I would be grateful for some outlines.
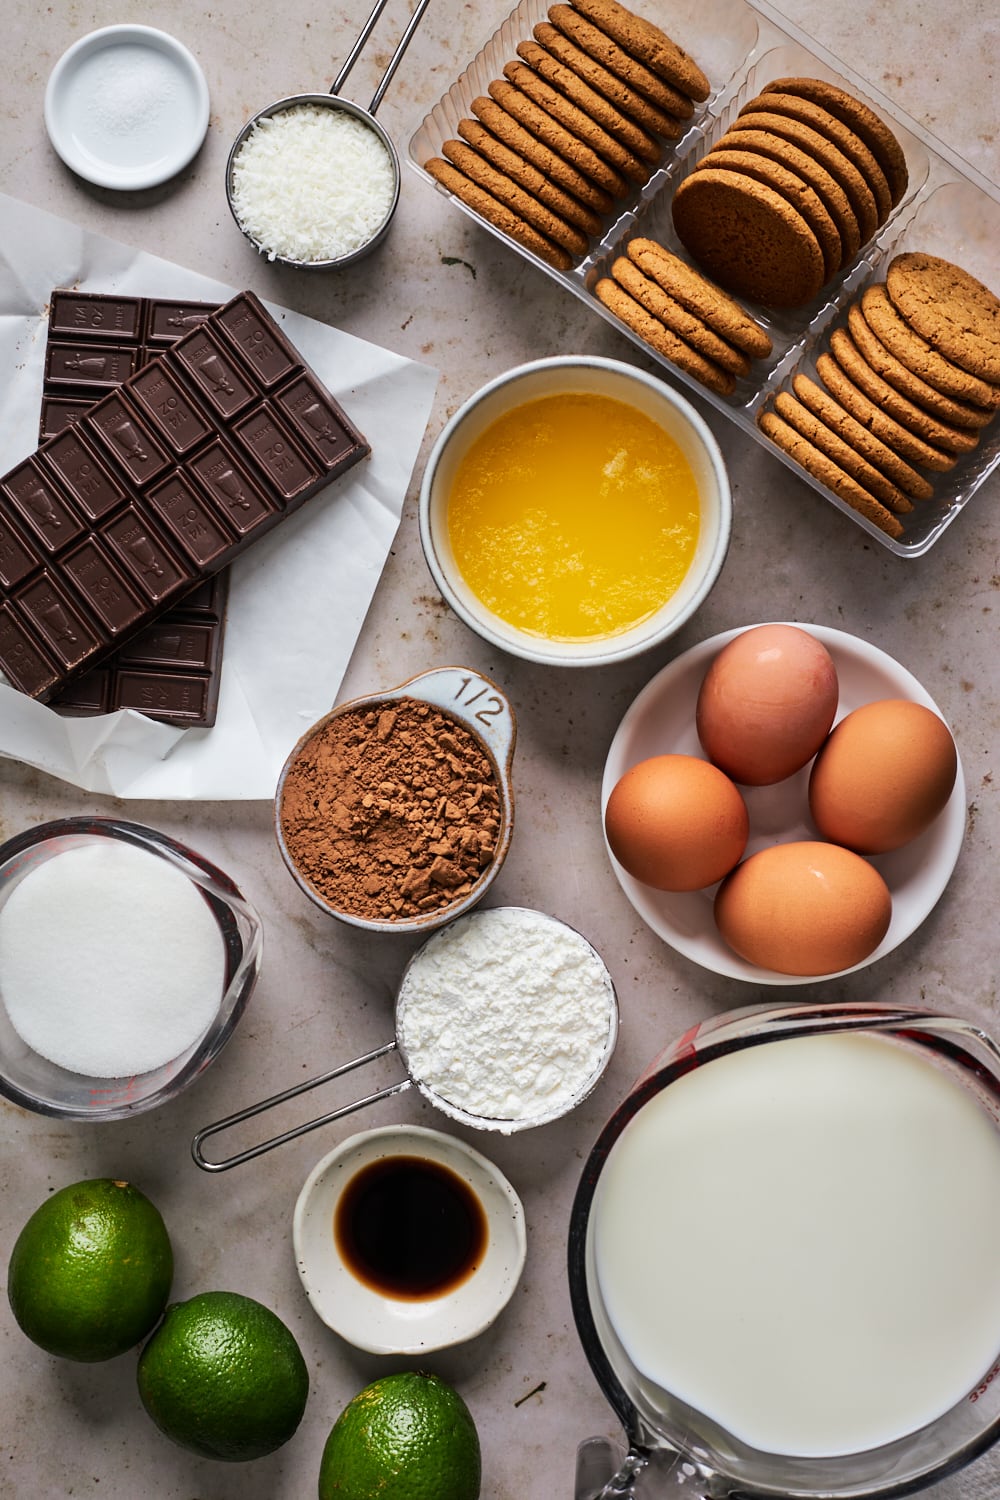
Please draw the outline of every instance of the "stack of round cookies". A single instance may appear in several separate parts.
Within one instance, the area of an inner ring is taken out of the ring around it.
[[[947,471],[978,446],[982,432],[1000,410],[1000,299],[975,277],[947,260],[921,252],[905,252],[890,261],[884,283],[869,284],[829,335],[828,347],[815,361],[820,384],[801,373],[793,377],[791,391],[780,392],[758,418],[760,429],[810,473],[893,538],[904,534],[900,518],[934,493],[928,473]]]
[[[788,77],[772,81],[742,108],[730,127],[677,189],[672,202],[673,224],[683,246],[717,283],[736,295],[772,308],[794,308],[810,303],[831,279],[847,268],[884,223],[905,192],[908,176],[904,152],[894,134],[875,112],[845,90],[821,79]]]
[[[424,161],[429,174],[489,223],[552,266],[564,271],[587,253],[607,214],[645,183],[663,155],[665,141],[679,139],[697,104],[709,97],[709,80],[690,56],[656,26],[615,0],[573,0],[573,4],[554,4],[503,71],[471,105],[473,117],[459,120],[459,138],[443,142],[442,155]]]
[[[687,263],[649,238],[634,238],[612,264],[610,277],[600,278],[593,288],[597,298],[658,352],[708,388],[725,397],[733,392],[737,379],[750,373],[752,359],[767,358],[773,345],[766,331],[742,306]]]

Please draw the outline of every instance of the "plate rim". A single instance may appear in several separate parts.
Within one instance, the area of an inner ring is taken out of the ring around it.
[[[602,833],[610,866],[629,904],[649,929],[677,953],[709,972],[746,983],[776,986],[798,986],[840,979],[864,969],[891,953],[916,931],[943,895],[958,861],[966,831],[966,781],[956,742],[957,764],[955,785],[940,818],[938,833],[943,842],[938,879],[933,882],[933,898],[920,903],[918,914],[908,913],[902,922],[892,922],[884,939],[866,959],[846,969],[819,975],[790,975],[754,966],[726,948],[719,937],[719,961],[709,961],[701,939],[690,940],[667,922],[653,920],[648,908],[652,896],[669,900],[671,893],[658,892],[629,876],[613,855],[604,830],[604,811],[613,785],[629,766],[622,749],[651,705],[657,701],[673,680],[703,660],[706,664],[731,640],[760,624],[787,624],[811,633],[834,653],[884,671],[897,686],[901,695],[923,704],[939,716],[955,737],[948,719],[926,688],[908,669],[877,645],[835,627],[796,621],[760,621],[727,629],[690,647],[660,669],[636,695],[622,717],[609,745],[602,776],[600,797]],[[837,723],[843,715],[838,709]]]
[[[139,191],[162,185],[183,170],[199,151],[207,133],[210,116],[209,90],[204,72],[196,57],[181,41],[162,29],[138,23],[121,23],[98,28],[78,38],[61,55],[51,70],[46,86],[43,111],[46,129],[53,148],[65,165],[79,177],[97,186],[122,191]],[[193,86],[197,100],[196,111],[185,116],[191,126],[162,167],[156,170],[140,166],[125,169],[108,160],[94,162],[76,152],[59,114],[59,104],[77,67],[96,52],[127,44],[142,44],[166,57]]]

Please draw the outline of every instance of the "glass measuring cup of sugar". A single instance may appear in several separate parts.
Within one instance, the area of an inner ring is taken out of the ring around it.
[[[388,1],[377,0],[328,93],[301,93],[278,100],[257,112],[239,132],[229,154],[226,170],[227,201],[238,227],[253,246],[271,262],[309,271],[346,267],[371,253],[387,236],[399,201],[401,182],[399,157],[390,136],[374,116],[430,0],[420,0],[398,43],[367,110],[339,94]],[[276,180],[273,194],[266,191],[272,174]],[[287,221],[282,227],[275,220],[283,213]]]
[[[51,1117],[80,1120],[122,1119],[170,1101],[210,1065],[233,1033],[249,1001],[259,972],[262,928],[258,914],[225,873],[186,846],[151,828],[111,818],[74,816],[33,827],[0,845],[0,1094],[21,1106]],[[68,1015],[51,1014],[41,1036],[35,996],[63,966]],[[171,983],[182,970],[190,987],[182,991]],[[157,926],[146,922],[148,912],[163,917]]]
[[[624,1427],[629,1450],[617,1470],[599,1441],[582,1444],[576,1500],[637,1496],[826,1500],[910,1494],[971,1461],[1000,1437],[1000,1052],[988,1035],[961,1019],[887,1004],[837,1003],[820,1006],[750,1007],[695,1026],[653,1063],[606,1125],[588,1159],[572,1210],[569,1241],[570,1290],[577,1328],[593,1372]]]

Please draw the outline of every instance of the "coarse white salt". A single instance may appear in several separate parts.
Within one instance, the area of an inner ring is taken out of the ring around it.
[[[364,246],[380,229],[392,208],[396,179],[393,161],[375,130],[344,110],[303,103],[259,118],[234,157],[231,178],[231,200],[239,225],[273,260],[276,256],[305,263],[339,259]]]
[[[444,1102],[512,1130],[517,1123],[554,1118],[577,1101],[600,1072],[615,1038],[616,1002],[611,978],[600,956],[582,936],[559,920],[526,908],[502,907],[476,910],[441,929],[415,955],[404,976],[397,1001],[397,1032],[412,1075]]]
[[[220,928],[199,889],[183,873],[154,854],[132,845],[103,838],[59,852],[24,875],[0,911],[0,995],[13,1028],[30,1049],[71,1072],[103,1078],[130,1077],[162,1066],[181,1054],[204,1033],[218,1010],[224,988],[226,957]]]

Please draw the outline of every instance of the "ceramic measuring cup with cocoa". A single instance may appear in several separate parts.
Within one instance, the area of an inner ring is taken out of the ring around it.
[[[280,852],[298,885],[320,909],[346,923],[371,932],[425,934],[465,913],[483,897],[502,867],[513,833],[514,805],[510,777],[516,733],[515,718],[509,702],[494,682],[468,667],[454,666],[427,671],[392,689],[343,703],[312,726],[292,750],[279,777],[275,801],[275,829]]]

